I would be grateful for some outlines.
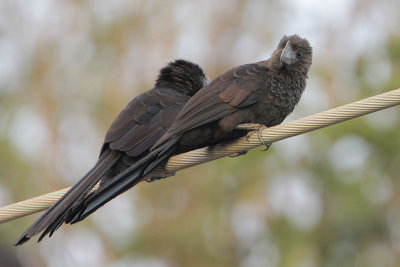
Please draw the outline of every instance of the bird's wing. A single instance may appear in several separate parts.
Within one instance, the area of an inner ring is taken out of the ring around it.
[[[231,69],[213,81],[208,85],[199,91],[195,96],[191,98],[179,114],[172,125],[168,130],[157,142],[152,148],[153,150],[171,138],[193,129],[209,123],[217,121],[241,109],[252,105],[258,102],[258,88],[261,88],[260,83],[265,82],[265,75],[268,70],[266,67],[255,64],[246,64]]]
[[[121,157],[124,151],[129,156],[135,157],[140,155],[151,147],[165,132],[187,100],[189,98],[184,94],[175,90],[164,88],[155,88],[140,95],[130,102],[118,116],[111,126],[107,133],[100,157],[95,166],[83,177],[37,220],[31,225],[17,241],[16,245],[22,244],[28,240],[33,236],[45,230],[39,240],[39,241],[48,233],[52,234],[65,220],[72,207],[86,198],[88,193],[97,183],[113,166]]]
[[[123,152],[132,157],[137,157],[147,150],[163,135],[172,123],[178,113],[187,101],[188,97],[183,93],[176,90],[164,88],[155,88],[140,95],[130,102],[120,113],[110,127],[105,138],[105,144],[108,144],[111,149]]]

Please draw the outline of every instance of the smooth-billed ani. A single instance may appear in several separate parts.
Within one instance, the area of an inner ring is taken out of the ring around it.
[[[293,110],[305,89],[308,72],[312,62],[312,49],[308,41],[296,35],[283,37],[269,60],[243,65],[230,69],[203,88],[193,97],[189,100],[167,132],[163,135],[151,149],[151,153],[117,176],[108,184],[91,194],[83,201],[74,207],[68,217],[68,222],[73,223],[82,220],[110,200],[138,183],[148,174],[163,163],[172,155],[190,150],[233,140],[246,134],[244,130],[234,130],[237,125],[244,123],[257,123],[269,127],[280,124]]]
[[[59,225],[58,220],[68,223],[75,223],[82,220],[113,198],[140,182],[157,167],[163,164],[171,155],[206,146],[210,146],[220,143],[230,141],[245,135],[246,131],[234,129],[240,123],[257,123],[269,127],[279,124],[291,113],[298,102],[305,88],[308,72],[312,62],[312,49],[308,41],[296,35],[283,37],[270,59],[252,64],[247,64],[232,68],[211,82],[192,97],[180,112],[171,126],[152,148],[150,153],[92,193],[84,196],[65,214],[60,214],[55,223],[49,224],[42,236],[55,231]]]
[[[46,229],[39,241],[51,230],[50,235],[65,221],[72,208],[85,198],[90,190],[100,181],[100,188],[107,184],[115,176],[148,154],[151,147],[166,131],[170,126],[179,112],[190,98],[201,88],[209,82],[202,69],[196,64],[183,60],[176,60],[161,69],[154,88],[134,98],[120,113],[110,127],[106,135],[99,158],[94,167],[52,206],[34,223],[29,227],[15,244],[20,245],[35,235]]]

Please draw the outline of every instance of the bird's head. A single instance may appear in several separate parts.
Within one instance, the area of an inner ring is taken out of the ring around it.
[[[290,71],[298,71],[306,75],[312,63],[312,48],[307,40],[302,38],[297,35],[285,36],[281,39],[279,44],[272,57],[272,62],[276,69],[280,69],[285,68]]]
[[[181,59],[179,59],[169,63],[161,69],[156,82],[156,86],[159,87],[178,88],[186,93],[190,96],[193,96],[196,92],[209,83],[208,79],[205,75],[202,69],[197,64]]]

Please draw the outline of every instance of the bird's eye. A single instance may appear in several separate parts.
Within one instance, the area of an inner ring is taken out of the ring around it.
[[[301,57],[303,54],[301,52],[297,52],[296,55],[297,57]]]

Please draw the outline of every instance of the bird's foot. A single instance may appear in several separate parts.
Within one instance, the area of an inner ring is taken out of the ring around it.
[[[147,182],[153,182],[159,180],[164,179],[171,176],[173,176],[177,173],[174,171],[168,171],[170,172],[165,171],[161,174],[159,174],[155,173],[148,176],[143,179]]]
[[[260,127],[257,132],[259,141],[264,145],[265,145],[265,149],[261,150],[261,151],[265,152],[266,151],[271,147],[272,143],[264,141],[262,137],[262,133],[265,128],[267,128],[266,126],[262,125],[260,125]]]
[[[272,144],[272,143],[264,141],[262,137],[262,134],[263,130],[267,128],[266,126],[262,124],[250,123],[245,123],[247,124],[242,124],[237,126],[236,129],[248,130],[253,131],[257,131],[257,135],[259,140],[261,144],[265,145],[266,147],[263,151],[267,151],[270,147]],[[246,137],[247,141],[249,137],[255,133],[250,133],[250,135],[247,135]]]
[[[243,151],[239,152],[236,152],[228,156],[231,157],[237,157],[247,154],[248,151]]]
[[[272,143],[268,143],[266,144],[265,145],[265,149],[261,150],[263,152],[267,151],[268,149],[269,151],[270,146],[271,148]]]

